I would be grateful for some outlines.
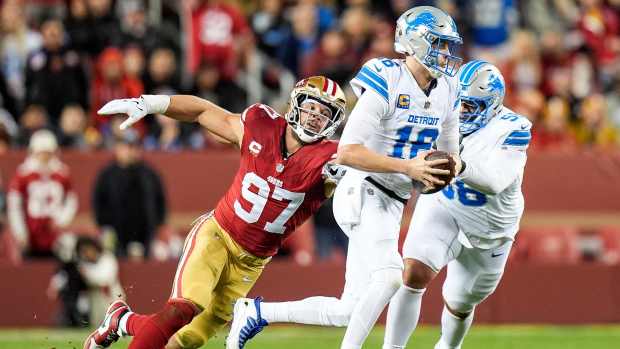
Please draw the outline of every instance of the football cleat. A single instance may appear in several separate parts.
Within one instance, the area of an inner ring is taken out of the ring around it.
[[[226,349],[242,349],[248,341],[261,331],[262,331],[265,326],[268,326],[268,322],[261,317],[261,313],[260,304],[262,300],[262,297],[258,297],[253,300],[248,298],[242,298],[236,301],[234,308],[233,320],[229,334],[226,340]]]
[[[121,317],[125,314],[130,311],[129,306],[122,300],[117,300],[108,307],[105,316],[100,326],[88,336],[84,343],[83,349],[99,349],[108,348],[111,344],[115,342],[120,338],[121,334],[119,326]]]

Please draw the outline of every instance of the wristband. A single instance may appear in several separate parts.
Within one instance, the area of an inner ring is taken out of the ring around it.
[[[164,114],[167,110],[170,104],[170,96],[166,95],[142,95],[141,97],[145,104],[148,114]]]

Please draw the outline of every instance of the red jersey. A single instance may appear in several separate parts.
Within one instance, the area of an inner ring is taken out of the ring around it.
[[[34,251],[51,251],[52,246],[58,235],[55,225],[65,225],[67,220],[71,220],[77,208],[77,202],[70,182],[68,168],[57,159],[50,160],[46,169],[42,169],[41,164],[33,158],[28,158],[18,167],[16,175],[12,179],[9,186],[8,202],[11,228],[14,234],[23,236],[28,239],[30,249]]]
[[[191,36],[189,44],[190,52],[188,57],[190,60],[190,70],[195,71],[203,62],[208,62],[216,66],[225,79],[233,79],[237,73],[239,62],[239,58],[235,46],[239,36],[249,33],[249,27],[243,14],[235,5],[221,4],[212,5],[208,3],[191,12]]]
[[[265,257],[275,255],[283,242],[296,228],[317,211],[325,199],[325,187],[322,171],[325,164],[333,157],[337,150],[337,142],[323,141],[303,146],[288,158],[283,156],[284,138],[287,122],[270,107],[262,104],[254,104],[244,111],[241,118],[244,129],[241,151],[240,167],[228,192],[219,202],[215,210],[215,217],[218,223],[247,251],[259,257]]]

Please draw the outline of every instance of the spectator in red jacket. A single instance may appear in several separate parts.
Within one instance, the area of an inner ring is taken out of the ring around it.
[[[99,57],[97,62],[91,97],[93,118],[95,125],[102,133],[106,134],[110,132],[106,127],[110,119],[98,116],[95,112],[109,101],[120,98],[139,97],[143,91],[143,85],[141,81],[133,77],[129,77],[124,73],[123,56],[119,49],[110,47],[104,50]]]
[[[240,66],[242,55],[249,46],[251,34],[248,24],[243,14],[237,7],[222,0],[199,0],[194,9],[187,9],[191,18],[191,27],[189,47],[190,71],[194,71],[204,62],[208,62],[217,66],[223,79],[231,80],[235,78]]]
[[[620,21],[618,13],[604,5],[602,0],[583,0],[581,3],[581,16],[577,24],[579,30],[587,46],[593,50],[598,64],[603,65],[612,64],[618,56],[618,48],[620,45]]]
[[[56,156],[58,146],[55,137],[51,131],[45,130],[39,130],[32,135],[29,146],[30,154],[18,168],[10,183],[7,201],[9,222],[11,231],[23,253],[28,257],[53,257],[52,247],[60,233],[59,228],[66,226],[71,222],[77,210],[77,196],[73,191],[69,175],[69,169]]]

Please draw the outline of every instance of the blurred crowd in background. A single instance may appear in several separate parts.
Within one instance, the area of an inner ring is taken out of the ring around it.
[[[319,74],[327,75],[348,89],[348,81],[367,59],[380,56],[399,57],[393,52],[394,20],[406,10],[416,5],[433,5],[442,8],[454,17],[465,41],[460,54],[465,59],[482,58],[500,66],[508,83],[506,105],[534,121],[532,149],[566,150],[581,147],[617,148],[620,143],[620,0],[447,0],[425,1],[401,0],[130,0],[1,0],[0,11],[0,154],[11,148],[25,147],[31,134],[40,128],[49,128],[58,136],[60,146],[87,150],[112,147],[118,133],[116,120],[97,116],[96,111],[109,100],[146,94],[195,94],[239,113],[248,105],[260,101],[284,111],[289,92],[297,78]],[[169,151],[222,147],[196,125],[184,124],[159,116],[145,120],[135,128],[144,149]],[[354,105],[353,95],[349,92],[349,108]]]

